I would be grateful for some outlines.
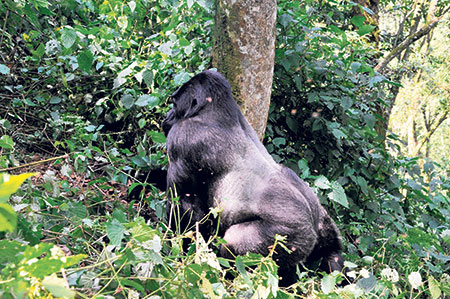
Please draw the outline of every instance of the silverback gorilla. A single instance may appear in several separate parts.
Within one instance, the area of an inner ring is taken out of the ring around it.
[[[282,278],[280,284],[285,286],[296,282],[296,266],[300,263],[310,263],[321,259],[321,269],[328,272],[343,270],[343,259],[339,252],[341,248],[338,229],[322,206],[313,191],[290,169],[276,163],[259,140],[255,132],[244,117],[232,96],[231,89],[226,79],[217,72],[209,70],[199,73],[182,86],[172,95],[173,107],[168,113],[163,123],[163,129],[167,137],[167,149],[170,160],[167,175],[167,186],[179,196],[180,224],[183,230],[202,220],[212,207],[220,207],[222,211],[219,226],[219,234],[227,243],[220,248],[220,255],[229,258],[251,252],[267,255],[272,245],[276,234],[286,236],[286,246],[290,249],[290,253],[281,248],[276,248],[277,254],[273,257],[279,266],[279,274]],[[198,227],[204,237],[210,236],[215,224],[204,220]]]

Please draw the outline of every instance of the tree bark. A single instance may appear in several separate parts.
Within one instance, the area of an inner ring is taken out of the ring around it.
[[[272,85],[275,49],[276,15],[277,7],[276,0],[216,0],[216,7],[213,58],[213,65],[229,80],[235,99],[241,108],[244,114],[261,139],[263,138],[268,115]]]

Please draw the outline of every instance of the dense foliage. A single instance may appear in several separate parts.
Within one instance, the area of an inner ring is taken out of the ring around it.
[[[364,15],[355,14],[355,3],[328,1],[279,1],[276,62],[272,103],[266,137],[267,148],[276,160],[289,166],[314,187],[343,232],[346,256],[357,282],[341,289],[335,286],[343,278],[337,274],[319,276],[315,273],[299,272],[299,284],[287,290],[279,289],[276,266],[270,257],[250,255],[229,261],[216,257],[214,249],[220,238],[203,240],[194,233],[175,235],[164,226],[165,194],[144,181],[148,171],[166,165],[165,138],[160,131],[161,120],[168,107],[166,98],[193,74],[210,67],[213,13],[212,1],[137,0],[125,2],[116,0],[22,1],[7,0],[0,3],[0,119],[0,171],[19,172],[13,167],[34,162],[26,170],[41,174],[9,198],[16,177],[2,176],[0,182],[0,292],[1,298],[22,297],[26,292],[33,296],[73,297],[75,289],[80,297],[154,297],[291,297],[302,293],[327,297],[377,297],[426,295],[435,298],[449,293],[450,203],[450,181],[440,166],[430,160],[399,156],[396,135],[385,135],[380,109],[389,100],[389,87],[398,84],[372,70],[379,54],[368,37],[375,27],[366,24]],[[195,240],[185,255],[181,249],[182,236]],[[281,239],[273,247],[283,246]]]

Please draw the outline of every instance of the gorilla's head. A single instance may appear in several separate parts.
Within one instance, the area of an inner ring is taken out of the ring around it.
[[[218,72],[211,70],[207,70],[196,75],[174,92],[171,96],[171,100],[173,104],[173,108],[168,112],[162,126],[166,137],[171,129],[176,122],[201,115],[206,111],[211,112],[218,111],[225,116],[227,120],[237,119],[236,111],[237,105],[232,96],[230,86],[226,79]]]

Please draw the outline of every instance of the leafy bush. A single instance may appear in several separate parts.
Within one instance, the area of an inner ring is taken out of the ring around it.
[[[331,3],[314,4],[311,0],[300,5],[289,3],[280,5],[273,98],[267,131],[267,148],[277,160],[297,170],[301,177],[314,183],[321,196],[321,201],[333,211],[341,224],[342,231],[348,240],[347,247],[352,260],[358,261],[358,257],[374,256],[379,264],[372,265],[374,274],[386,264],[404,273],[414,272],[419,268],[426,268],[430,293],[438,284],[432,274],[445,280],[443,273],[448,270],[448,228],[446,224],[449,214],[449,179],[438,165],[418,159],[396,158],[393,154],[398,153],[397,136],[383,134],[383,119],[379,112],[387,99],[385,89],[385,84],[395,84],[372,70],[374,59],[377,55],[367,38],[370,27],[366,27],[363,16],[349,16],[354,4],[335,6]],[[398,295],[402,286],[408,290],[408,284],[384,284],[384,279],[377,281],[373,275],[356,284],[367,292],[380,295],[386,288]]]

